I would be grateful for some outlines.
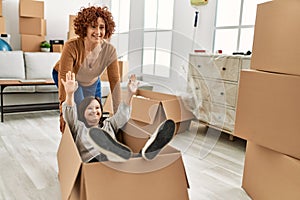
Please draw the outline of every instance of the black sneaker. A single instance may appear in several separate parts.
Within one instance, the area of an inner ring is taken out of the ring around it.
[[[172,120],[166,120],[160,124],[156,131],[154,132],[146,143],[142,150],[142,157],[147,160],[151,160],[155,158],[164,147],[170,142],[174,135],[175,131],[175,122]]]
[[[128,160],[132,155],[132,150],[128,147],[122,144],[113,138],[105,131],[99,128],[91,128],[88,134],[89,142],[97,149],[102,153],[106,155],[106,156],[109,161],[118,162],[123,162]]]

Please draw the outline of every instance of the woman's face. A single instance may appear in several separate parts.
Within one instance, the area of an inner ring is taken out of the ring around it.
[[[106,32],[105,31],[105,23],[104,21],[100,16],[97,20],[97,24],[93,24],[88,26],[87,30],[87,34],[86,38],[89,42],[94,43],[98,43],[103,40]]]
[[[100,119],[102,115],[101,108],[99,102],[95,99],[93,100],[92,100],[90,104],[89,104],[85,110],[84,116],[88,125],[93,126],[98,126]]]

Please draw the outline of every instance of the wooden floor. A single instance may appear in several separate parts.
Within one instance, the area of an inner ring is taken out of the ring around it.
[[[58,111],[46,111],[48,112],[17,113],[5,115],[5,122],[0,124],[0,200],[60,200],[60,189],[57,175],[58,173],[56,154],[60,140],[61,135],[59,131],[58,115]],[[230,142],[228,135],[200,125],[196,122],[192,122],[190,131],[176,135],[171,145],[181,150],[190,186],[189,193],[191,200],[248,200],[250,199],[241,187],[245,149],[245,141],[238,139]]]

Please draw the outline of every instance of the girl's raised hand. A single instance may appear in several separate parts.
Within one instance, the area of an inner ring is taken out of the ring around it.
[[[68,71],[66,75],[66,81],[65,81],[62,79],[61,78],[62,83],[64,86],[66,94],[70,94],[75,92],[77,90],[78,86],[77,80],[76,82],[75,79],[75,73],[73,73],[70,71]]]
[[[133,93],[133,94],[136,93],[136,92],[138,88],[139,82],[136,78],[136,76],[137,75],[134,74],[130,75],[130,76],[128,84],[128,92]]]

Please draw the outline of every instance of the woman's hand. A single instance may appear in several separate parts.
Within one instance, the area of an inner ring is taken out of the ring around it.
[[[78,84],[76,80],[75,82],[75,73],[73,73],[70,71],[68,71],[66,75],[66,80],[65,82],[62,78],[61,80],[64,87],[65,91],[67,95],[71,95],[74,94],[78,87]]]

